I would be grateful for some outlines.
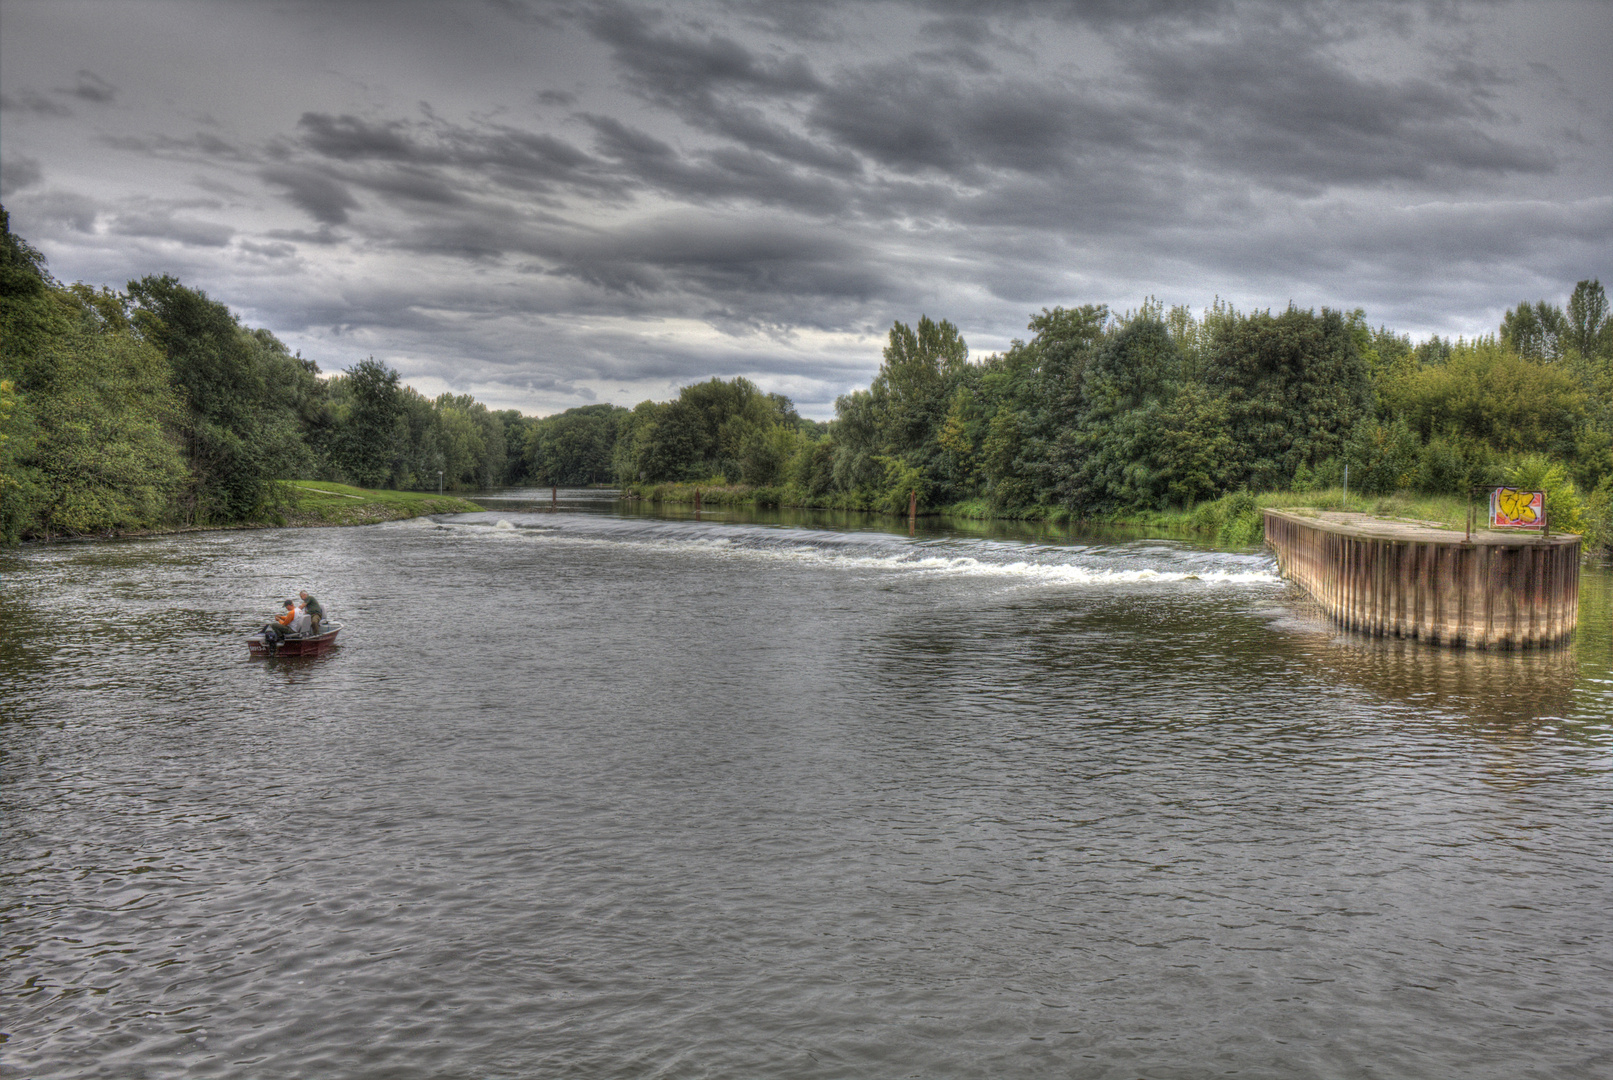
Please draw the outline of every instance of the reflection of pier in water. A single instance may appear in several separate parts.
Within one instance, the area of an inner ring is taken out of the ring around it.
[[[1393,700],[1449,717],[1480,729],[1526,732],[1542,723],[1570,716],[1575,710],[1575,689],[1581,668],[1574,648],[1543,650],[1453,650],[1406,638],[1378,637],[1352,632],[1324,631],[1319,614],[1315,633],[1297,635],[1297,646],[1308,662],[1348,683]]]

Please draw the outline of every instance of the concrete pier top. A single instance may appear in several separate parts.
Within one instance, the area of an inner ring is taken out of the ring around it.
[[[1577,534],[1557,533],[1546,535],[1532,531],[1474,529],[1470,540],[1464,530],[1433,522],[1386,519],[1362,513],[1318,510],[1285,510],[1267,509],[1265,514],[1333,534],[1372,539],[1418,543],[1463,544],[1516,547],[1577,546],[1582,540]]]

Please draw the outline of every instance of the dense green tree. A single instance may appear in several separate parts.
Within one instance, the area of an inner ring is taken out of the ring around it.
[[[1533,304],[1522,303],[1505,314],[1500,331],[1501,343],[1526,359],[1548,362],[1560,359],[1569,334],[1569,323],[1562,310],[1544,300],[1540,300]]]
[[[739,377],[726,381],[715,379],[683,387],[677,398],[661,406],[645,409],[631,426],[632,449],[625,462],[624,475],[653,481],[692,481],[720,478],[735,482],[743,474],[747,442],[755,435],[780,424],[793,429],[798,418],[787,399],[763,393],[747,379]]]
[[[882,445],[872,394],[859,390],[837,398],[834,434],[835,455],[832,467],[834,485],[842,492],[869,492],[880,480],[884,470],[876,459],[881,455]]]
[[[607,404],[597,404],[573,409],[533,422],[527,434],[524,447],[527,473],[536,483],[558,485],[583,485],[607,482],[614,478],[613,453],[624,420],[629,414],[625,408]]]
[[[275,481],[305,472],[311,465],[309,448],[299,411],[299,399],[320,393],[313,370],[289,355],[270,335],[248,332],[225,306],[163,274],[129,282],[129,296],[135,305],[134,320],[141,333],[167,356],[174,385],[185,401],[179,425],[191,477],[183,500],[186,519],[200,523],[245,520],[272,501]]]
[[[59,294],[72,324],[52,340],[45,361],[49,376],[36,383],[34,397],[38,435],[30,450],[40,493],[34,511],[36,528],[46,533],[79,533],[153,526],[165,521],[186,474],[175,439],[168,434],[180,416],[179,400],[170,384],[167,360],[158,349],[135,334],[118,303],[91,303],[67,290]]]
[[[371,357],[349,368],[343,380],[348,402],[348,411],[337,439],[333,460],[353,482],[362,486],[380,487],[390,479],[401,450],[407,406],[398,372]]]
[[[178,403],[163,354],[134,331],[122,296],[81,286],[62,288],[39,276],[39,287],[14,288],[0,299],[0,315],[9,330],[4,349],[4,373],[16,373],[16,381],[8,381],[0,465],[0,533],[12,541],[24,533],[74,533],[145,527],[167,519],[186,472],[170,432],[178,420]]]
[[[899,322],[893,323],[883,354],[883,363],[870,388],[876,423],[887,454],[924,446],[934,439],[946,410],[951,381],[961,372],[967,360],[967,346],[956,327],[945,319],[937,323],[922,315],[915,330]]]
[[[1586,358],[1613,353],[1613,319],[1609,315],[1608,302],[1602,285],[1596,278],[1578,282],[1567,304],[1566,319],[1566,332],[1567,346]]]
[[[1456,345],[1445,364],[1421,368],[1385,386],[1383,393],[1390,414],[1403,419],[1424,441],[1440,435],[1479,442],[1504,454],[1543,452],[1565,460],[1572,454],[1575,436],[1586,405],[1584,392],[1560,365],[1525,358],[1491,338]]]
[[[1358,349],[1354,335],[1339,312],[1324,309],[1321,315],[1291,307],[1278,317],[1264,311],[1229,321],[1219,328],[1204,360],[1206,387],[1224,400],[1233,450],[1225,478],[1229,486],[1271,489],[1284,487],[1302,464],[1312,468],[1339,454],[1348,435],[1373,404],[1368,368]]]
[[[1062,501],[1078,507],[1104,509],[1160,505],[1170,488],[1170,477],[1163,472],[1162,421],[1180,386],[1182,357],[1165,323],[1155,318],[1136,318],[1095,353],[1085,371],[1083,390],[1085,405],[1078,424],[1059,440],[1054,453],[1056,490]]]

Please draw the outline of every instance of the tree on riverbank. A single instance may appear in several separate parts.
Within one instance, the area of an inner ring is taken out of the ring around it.
[[[1613,538],[1613,320],[1599,280],[1580,281],[1563,309],[1540,299],[1510,309],[1493,336],[1417,344],[1351,311],[1239,312],[1219,301],[1201,313],[1150,301],[1119,316],[1102,304],[1041,310],[1007,351],[972,359],[959,329],[945,319],[892,324],[873,382],[838,399],[832,424],[802,420],[789,400],[741,378],[692,383],[667,402],[586,406],[542,419],[491,410],[468,395],[423,396],[373,358],[331,376],[205,294],[164,275],[133,280],[122,293],[53,281],[40,254],[11,232],[0,208],[0,532],[5,538],[186,523],[220,524],[273,517],[285,479],[313,479],[417,490],[584,483],[743,485],[762,503],[904,512],[915,490],[922,505],[1020,517],[1123,517],[1241,498],[1230,517],[1253,520],[1246,491],[1299,492],[1339,486],[1347,467],[1354,492],[1450,495],[1513,476],[1551,476],[1564,506],[1577,502],[1593,536]]]

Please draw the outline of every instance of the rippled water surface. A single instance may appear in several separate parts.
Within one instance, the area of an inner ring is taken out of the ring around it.
[[[1587,569],[1576,644],[1539,654],[1464,653],[1336,634],[1278,580],[1268,557],[1168,541],[936,526],[915,536],[841,518],[660,517],[577,492],[548,507],[489,498],[490,513],[352,529],[227,532],[0,552],[0,889],[6,1077],[1605,1077],[1613,1054],[1613,641],[1613,574]],[[299,586],[315,592],[344,626],[337,651],[319,659],[248,660],[243,637]]]

